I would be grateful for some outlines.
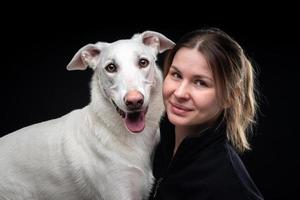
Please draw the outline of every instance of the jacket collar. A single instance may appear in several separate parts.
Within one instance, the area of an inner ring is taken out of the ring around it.
[[[162,122],[160,127],[161,137],[161,143],[163,147],[165,152],[172,162],[181,160],[182,161],[187,161],[195,159],[199,154],[205,153],[204,149],[214,148],[215,147],[226,142],[226,128],[225,124],[222,120],[222,117],[216,122],[214,126],[206,129],[202,131],[196,136],[190,137],[186,137],[182,142],[178,148],[176,153],[173,158],[173,152],[175,144],[175,129],[174,125],[170,123],[166,115]]]

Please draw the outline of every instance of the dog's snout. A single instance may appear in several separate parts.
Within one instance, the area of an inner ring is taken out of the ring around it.
[[[144,97],[143,96],[140,92],[136,91],[131,91],[129,92],[128,92],[124,99],[125,104],[129,110],[133,110],[140,109],[143,105],[144,101]]]

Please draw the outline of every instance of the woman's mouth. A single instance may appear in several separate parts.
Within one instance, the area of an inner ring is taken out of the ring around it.
[[[176,103],[169,102],[170,106],[171,112],[177,115],[184,115],[193,110],[193,109],[186,107]]]

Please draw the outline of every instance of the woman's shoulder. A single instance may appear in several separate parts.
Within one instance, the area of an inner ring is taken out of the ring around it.
[[[199,156],[190,162],[185,162],[181,169],[177,171],[178,173],[172,180],[174,181],[178,179],[178,184],[180,184],[183,191],[188,191],[194,195],[205,196],[217,199],[229,199],[233,200],[238,199],[263,199],[259,191],[253,182],[239,156],[231,146],[230,144],[226,143],[207,148],[196,156]],[[180,176],[180,181],[178,178]]]
[[[220,195],[231,197],[235,196],[238,198],[257,199],[263,199],[263,198],[247,170],[243,162],[238,154],[235,150],[229,143],[225,143],[217,152],[215,149],[215,158],[213,158],[214,162],[211,166],[214,170],[213,174],[209,177],[211,177],[212,186],[217,193],[218,191]]]

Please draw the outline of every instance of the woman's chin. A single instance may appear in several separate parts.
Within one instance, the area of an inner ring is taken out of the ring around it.
[[[175,125],[180,126],[184,126],[188,125],[188,121],[186,116],[183,116],[177,115],[171,112],[167,112],[167,115],[170,122]]]

